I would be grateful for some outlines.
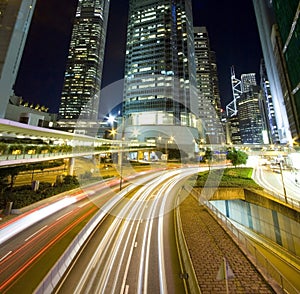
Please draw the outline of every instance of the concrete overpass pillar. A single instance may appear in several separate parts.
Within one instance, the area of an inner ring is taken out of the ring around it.
[[[76,158],[73,157],[69,158],[68,167],[68,175],[73,176],[74,174],[75,159]]]
[[[144,160],[144,152],[142,151],[138,151],[137,158],[138,162],[140,160]]]

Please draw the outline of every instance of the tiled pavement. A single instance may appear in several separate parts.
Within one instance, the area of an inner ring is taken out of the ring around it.
[[[257,294],[272,293],[276,293],[269,285],[231,238],[210,214],[204,206],[199,206],[198,202],[190,196],[183,201],[180,207],[182,223],[184,233],[196,274],[202,294],[215,293],[226,294],[226,287],[225,280],[217,280],[218,272],[224,258],[226,259],[234,275],[228,282],[229,294],[238,293],[253,293]]]

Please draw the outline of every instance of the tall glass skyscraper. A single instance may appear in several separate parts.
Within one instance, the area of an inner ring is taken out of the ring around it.
[[[59,126],[64,129],[71,130],[78,119],[81,121],[96,121],[98,118],[98,112],[102,74],[107,25],[109,6],[109,0],[79,0],[70,43],[69,52],[67,62],[59,112]]]
[[[286,98],[287,112],[291,131],[293,139],[300,144],[300,56],[299,52],[300,36],[300,4],[299,0],[291,0],[287,1],[281,0],[272,0],[272,6],[275,13],[275,18],[278,26],[278,30],[281,38],[282,45],[280,54],[284,57],[285,64],[284,69],[288,78],[287,86],[288,94]]]
[[[275,22],[276,24],[274,11],[270,0],[253,0],[254,8],[258,27],[263,54],[266,66],[266,70],[270,84],[270,89],[278,128],[278,132],[280,143],[288,143],[291,139],[290,124],[288,119],[287,108],[289,108],[289,101],[285,75],[283,69],[282,60],[279,37],[276,29]],[[283,1],[284,5],[290,3],[287,1]]]
[[[0,118],[4,118],[6,109],[10,96],[13,95],[13,87],[16,79],[26,40],[36,2],[36,0],[16,0],[12,1],[4,0],[0,0],[0,78],[0,101],[1,105],[0,110]]]
[[[141,140],[163,140],[167,143],[171,138],[178,144],[183,143],[192,146],[193,138],[198,137],[197,124],[198,111],[196,87],[196,78],[194,44],[191,0],[176,0],[130,0],[127,39],[124,92],[124,120],[125,128],[124,137]]]
[[[215,52],[211,50],[208,33],[206,27],[195,27],[194,30],[195,52],[196,64],[196,74],[199,93],[198,97],[199,109],[199,115],[203,123],[204,131],[204,137],[207,143],[212,143],[219,144],[225,141],[223,128],[221,122],[221,107],[218,81],[216,57]]]

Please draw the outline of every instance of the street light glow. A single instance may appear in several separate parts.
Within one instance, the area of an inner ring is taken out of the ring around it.
[[[115,116],[113,116],[111,114],[107,117],[106,117],[107,119],[107,123],[111,125],[115,122]]]

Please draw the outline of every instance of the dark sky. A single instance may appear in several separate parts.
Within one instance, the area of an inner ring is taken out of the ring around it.
[[[14,92],[29,102],[42,104],[50,108],[50,112],[57,113],[60,99],[66,60],[73,20],[76,8],[77,0],[56,0],[46,1],[38,0],[29,33]],[[194,26],[207,26],[211,44],[211,49],[216,52],[222,105],[224,106],[232,100],[230,73],[230,67],[234,65],[237,78],[243,73],[258,72],[260,60],[262,56],[254,12],[251,0],[193,0]],[[123,78],[124,70],[124,57],[125,49],[128,0],[111,0],[109,22],[102,88]]]

